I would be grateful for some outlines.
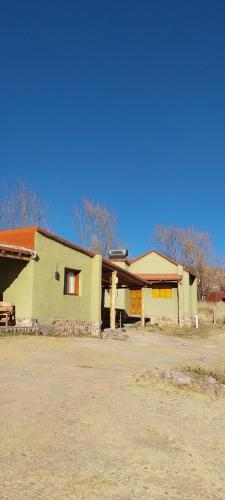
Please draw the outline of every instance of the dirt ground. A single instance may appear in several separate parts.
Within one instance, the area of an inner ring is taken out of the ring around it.
[[[75,499],[114,499],[118,500],[143,499],[225,499],[225,399],[177,389],[153,386],[143,387],[135,383],[134,375],[147,368],[157,367],[161,369],[192,362],[207,366],[225,366],[225,331],[218,330],[213,335],[189,337],[131,330],[128,342],[82,338],[57,338],[21,336],[0,338],[0,444],[0,499],[46,499],[50,500]]]

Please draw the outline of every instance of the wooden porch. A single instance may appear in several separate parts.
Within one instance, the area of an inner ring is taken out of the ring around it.
[[[109,261],[103,259],[102,268],[102,296],[103,294],[102,302],[104,305],[104,298],[105,290],[108,290],[110,294],[110,328],[115,330],[116,326],[116,293],[117,289],[139,290],[142,298],[141,305],[141,323],[143,327],[145,325],[144,304],[144,289],[149,286],[149,283],[141,278],[117,266]],[[103,309],[102,312],[103,315]]]

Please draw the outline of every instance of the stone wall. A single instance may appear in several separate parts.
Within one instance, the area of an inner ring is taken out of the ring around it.
[[[15,333],[23,331],[23,329],[25,333],[28,333],[57,336],[92,336],[97,338],[101,337],[101,322],[94,320],[69,320],[60,318],[54,319],[50,323],[42,324],[38,323],[35,318],[17,318],[16,326],[12,328]]]
[[[163,315],[161,316],[151,316],[150,321],[151,325],[178,325],[178,319],[177,315]],[[181,325],[184,326],[191,326],[195,325],[195,317],[193,316],[182,316],[181,321]]]
[[[49,326],[50,330],[48,334],[56,336],[86,336],[101,337],[101,325],[99,321],[93,320],[72,320],[58,319],[54,319]]]

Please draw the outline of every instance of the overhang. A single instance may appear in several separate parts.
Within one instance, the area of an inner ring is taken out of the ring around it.
[[[117,283],[117,288],[122,288],[139,289],[145,287],[149,287],[149,283],[137,275],[135,275],[127,271],[105,259],[102,259],[102,286],[105,288],[110,288],[111,284],[111,278],[112,272],[116,271],[118,280]]]
[[[35,258],[35,252],[31,249],[26,248],[13,245],[8,245],[0,244],[0,257],[16,258],[19,259],[26,260],[30,260],[31,258]]]
[[[150,282],[178,282],[182,280],[182,275],[176,274],[138,274],[139,277],[144,280]]]

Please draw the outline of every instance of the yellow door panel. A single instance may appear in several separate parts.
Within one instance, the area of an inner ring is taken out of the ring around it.
[[[140,289],[138,290],[130,290],[130,314],[132,315],[136,315],[140,316],[141,314],[141,291]]]

